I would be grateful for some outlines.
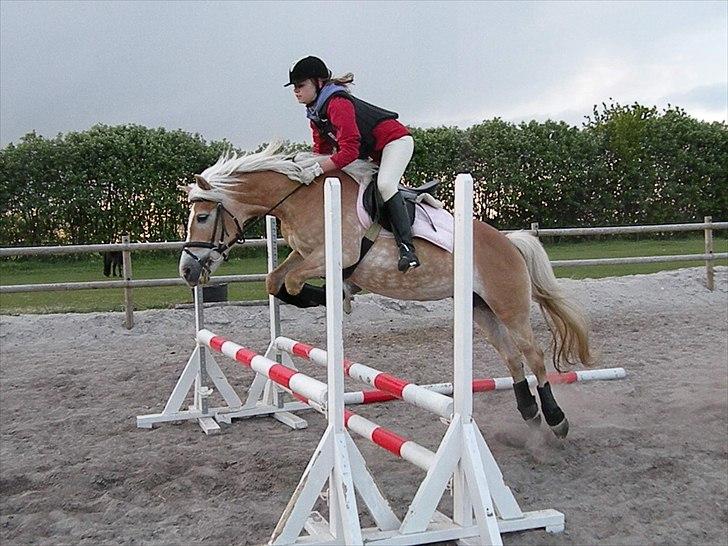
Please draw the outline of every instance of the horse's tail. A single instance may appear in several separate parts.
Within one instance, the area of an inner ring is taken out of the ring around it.
[[[560,364],[573,365],[579,360],[586,367],[593,365],[589,339],[589,330],[585,314],[579,305],[564,293],[558,283],[545,250],[537,238],[525,231],[518,231],[507,234],[507,238],[513,243],[525,260],[532,285],[532,297],[539,305],[552,333],[552,342],[553,362],[556,369],[562,372]]]
[[[104,252],[103,255],[104,266],[103,270],[103,274],[107,277],[111,274],[112,262],[111,252]]]

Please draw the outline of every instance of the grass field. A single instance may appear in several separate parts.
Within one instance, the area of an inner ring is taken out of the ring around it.
[[[664,255],[697,254],[705,251],[702,235],[688,238],[627,240],[612,239],[603,241],[544,243],[551,259],[556,260]],[[107,311],[121,311],[123,307],[123,291],[119,289],[97,289],[93,290],[0,294],[0,313],[41,313]],[[7,259],[0,261],[0,285],[93,281],[104,280],[102,273],[102,261],[100,255],[87,255],[76,259],[28,259],[15,261]],[[656,272],[662,270],[702,266],[704,261],[690,262],[558,268],[554,271],[558,277],[583,278],[596,278]],[[139,252],[132,255],[133,279],[148,279],[177,277],[177,255],[164,255]],[[135,309],[163,308],[193,301],[191,291],[184,287],[155,287],[134,289]],[[232,258],[221,266],[217,273],[221,275],[262,273],[266,271],[266,258],[262,254],[241,258]],[[228,288],[229,300],[253,300],[266,298],[263,283],[233,283]],[[728,252],[728,239],[722,237],[715,240],[715,252]],[[715,265],[728,265],[728,260],[718,260]]]

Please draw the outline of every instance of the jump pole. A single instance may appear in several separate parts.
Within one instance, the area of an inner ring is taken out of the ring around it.
[[[626,371],[622,368],[609,368],[596,370],[585,370],[563,373],[555,373],[547,374],[547,379],[552,385],[559,384],[571,384],[584,382],[616,380],[626,378]],[[400,397],[381,390],[366,390],[362,391],[345,392],[345,405],[359,405],[374,404],[402,399]],[[474,379],[472,385],[472,393],[478,393],[496,391],[512,391],[513,377],[492,378]],[[444,395],[451,395],[453,391],[453,383],[420,384],[421,388],[434,391]],[[537,380],[534,375],[527,375],[526,379],[530,386],[537,385]]]
[[[453,383],[440,383],[417,385],[382,371],[344,359],[344,371],[346,375],[377,388],[377,390],[345,392],[345,403],[349,405],[377,403],[401,399],[446,418],[450,418],[452,411],[452,401],[449,397],[453,392]],[[622,368],[605,368],[607,369],[585,370],[547,374],[547,380],[552,384],[572,384],[578,382],[612,380],[626,378],[626,371]],[[327,356],[325,350],[282,336],[275,339],[274,344],[276,348],[294,356],[300,357],[320,365],[325,365]],[[513,385],[513,377],[473,379],[472,392],[481,392],[511,390]],[[526,379],[531,387],[536,384],[538,379],[533,375],[527,375]],[[445,395],[432,397],[423,391]]]
[[[451,418],[453,409],[453,402],[450,397],[427,389],[382,371],[344,359],[343,364],[344,373],[348,376],[370,385],[395,397],[408,401],[414,405],[447,419]],[[277,348],[291,354],[305,358],[321,365],[326,365],[328,356],[326,351],[293,340],[285,337],[277,337],[274,343]]]
[[[320,413],[326,414],[327,394],[328,386],[323,382],[274,361],[247,348],[226,339],[204,328],[197,333],[197,339],[199,343],[230,358],[272,381],[281,389]],[[346,409],[344,419],[346,428],[399,457],[427,471],[431,465],[434,453],[428,449],[399,435],[392,431]]]

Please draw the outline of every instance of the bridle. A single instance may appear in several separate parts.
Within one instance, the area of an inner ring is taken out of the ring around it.
[[[210,241],[188,241],[183,244],[182,250],[199,264],[203,272],[210,274],[212,264],[222,260],[227,262],[228,256],[227,252],[236,244],[243,244],[246,240],[246,233],[254,226],[305,185],[301,184],[295,188],[263,214],[249,218],[241,226],[237,218],[220,202],[216,202],[215,214],[215,220]],[[230,216],[236,226],[236,232],[232,238],[227,240],[229,234],[225,226],[223,214]],[[204,248],[212,251],[201,261],[189,248]],[[190,203],[201,202],[215,202],[211,200],[201,198],[191,200]],[[216,235],[218,231],[218,225],[220,225],[220,236],[216,243]],[[215,253],[219,257],[212,257]]]
[[[187,254],[197,261],[206,270],[209,262],[218,261],[219,258],[213,260],[210,255],[215,252],[225,260],[227,260],[226,252],[235,244],[241,244],[245,242],[245,233],[249,227],[250,220],[257,220],[253,218],[245,222],[242,227],[235,216],[224,206],[222,202],[217,202],[215,210],[215,220],[211,237],[209,242],[201,241],[188,241],[183,244],[183,252]],[[225,226],[223,214],[230,216],[236,227],[236,232],[233,238],[228,241],[228,232]],[[202,248],[211,249],[212,251],[203,262],[196,255],[189,251],[189,248]],[[216,243],[215,241],[218,230],[218,225],[220,225],[220,236]],[[199,199],[191,202],[201,202],[208,200]]]

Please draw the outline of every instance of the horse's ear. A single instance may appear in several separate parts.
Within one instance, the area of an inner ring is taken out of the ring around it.
[[[203,190],[211,190],[212,186],[200,175],[199,174],[195,174],[194,176],[198,186]]]

